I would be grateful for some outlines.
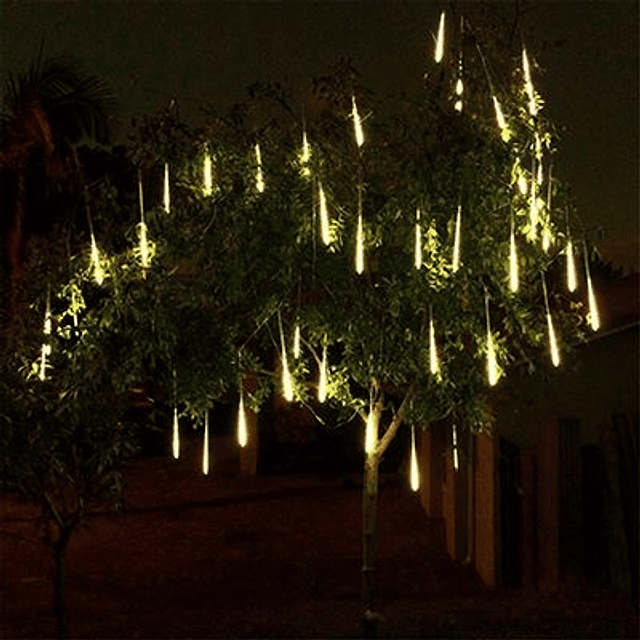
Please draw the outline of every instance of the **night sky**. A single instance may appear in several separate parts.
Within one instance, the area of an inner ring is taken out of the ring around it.
[[[304,91],[312,77],[325,73],[341,56],[348,56],[361,74],[362,84],[380,93],[418,89],[432,53],[431,35],[437,28],[439,12],[448,2],[307,2],[128,2],[86,1],[66,2],[16,2],[0,0],[0,74],[21,69],[36,57],[43,37],[45,54],[72,53],[90,72],[104,77],[118,94],[121,132],[134,113],[154,113],[177,97],[184,117],[194,118],[200,106],[209,101],[223,106],[246,97],[245,87],[258,80],[286,80],[295,91]],[[581,218],[590,229],[601,225],[605,233],[600,245],[604,257],[621,266],[638,268],[638,174],[638,72],[638,2],[630,1],[524,2],[528,8],[523,25],[528,48],[542,69],[533,79],[545,102],[550,118],[563,129],[558,174],[571,183]],[[470,3],[472,13],[479,3]]]

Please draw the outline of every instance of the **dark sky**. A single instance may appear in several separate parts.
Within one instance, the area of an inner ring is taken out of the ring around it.
[[[292,88],[303,90],[312,76],[325,73],[340,56],[350,56],[365,85],[381,93],[419,87],[428,59],[430,31],[436,31],[440,8],[450,3],[428,1],[346,2],[329,1],[249,2],[123,2],[119,1],[33,2],[0,0],[1,55],[0,73],[20,69],[36,57],[43,37],[46,54],[70,52],[80,59],[90,72],[103,76],[117,92],[124,123],[132,113],[155,112],[176,96],[185,115],[194,115],[207,100],[222,104],[245,98],[244,89],[254,81],[289,79]],[[638,267],[638,172],[638,73],[638,2],[629,0],[529,2],[523,30],[544,75],[533,78],[552,120],[564,128],[558,172],[571,183],[581,217],[588,226],[601,225],[607,233],[601,244],[602,252],[622,265]],[[472,13],[479,3],[470,3]]]

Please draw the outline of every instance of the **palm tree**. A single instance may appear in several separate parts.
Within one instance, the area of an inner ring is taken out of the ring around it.
[[[36,227],[50,227],[52,213],[38,206],[37,210],[30,209],[27,195],[30,189],[52,183],[67,192],[78,192],[82,184],[76,149],[80,143],[90,140],[105,142],[109,139],[109,122],[114,102],[113,96],[103,80],[83,73],[71,59],[63,58],[42,60],[40,56],[24,73],[13,75],[6,80],[0,123],[0,168],[8,188],[4,210],[0,212],[11,291],[9,305],[10,318],[16,314],[17,297],[24,278],[25,251],[27,235]]]

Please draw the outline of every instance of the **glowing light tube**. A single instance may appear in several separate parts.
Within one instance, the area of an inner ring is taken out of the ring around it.
[[[589,311],[588,320],[593,331],[597,331],[600,327],[600,317],[598,308],[592,283],[587,252],[585,249],[585,263],[587,286]]]
[[[100,263],[99,251],[95,239],[93,232],[91,232],[91,260],[93,267],[94,279],[97,284],[100,285],[103,283],[105,274]]]
[[[243,397],[243,393],[241,391],[240,396],[238,413],[237,430],[237,437],[238,443],[241,447],[245,447],[248,440],[248,436],[246,420]]]
[[[300,328],[298,323],[295,328],[294,336],[294,340],[293,353],[295,359],[299,358],[301,350],[300,343]]]
[[[577,281],[575,261],[574,253],[571,238],[569,238],[567,242],[566,252],[567,262],[567,287],[569,291],[574,292],[577,288]]]
[[[256,143],[255,145],[256,165],[257,163],[256,172],[256,188],[259,193],[263,193],[265,188],[262,169],[262,163],[261,152],[259,143]]]
[[[500,103],[495,96],[492,96],[493,100],[494,108],[497,122],[501,132],[505,130],[506,124]]]
[[[319,181],[319,200],[320,218],[322,239],[325,245],[329,245],[330,241],[329,220],[327,207],[325,194],[321,183]]]
[[[445,27],[445,11],[441,11],[438,33],[435,50],[434,57],[436,63],[440,63],[443,58],[444,49]]]
[[[415,234],[415,243],[414,260],[415,268],[419,270],[422,265],[422,237],[420,223],[420,209],[417,209],[416,213]]]
[[[512,221],[510,239],[510,265],[509,276],[510,290],[514,293],[518,291],[519,287],[519,277],[517,253],[515,239],[515,235],[513,225],[513,219]]]
[[[432,310],[430,307],[429,339],[429,347],[430,367],[430,371],[433,376],[438,376],[440,369],[435,336],[435,330],[433,320]]]
[[[452,434],[452,444],[453,464],[454,470],[457,471],[459,470],[459,456],[457,436],[457,425],[453,423]]]
[[[529,99],[529,109],[530,115],[535,116],[538,110],[535,100],[535,95],[530,72],[530,68],[526,49],[523,45],[522,54],[522,61],[526,92]]]
[[[204,158],[203,175],[203,189],[204,195],[211,195],[213,190],[212,169],[212,160],[210,155],[206,153]]]
[[[165,212],[168,213],[170,212],[170,198],[169,175],[169,168],[167,163],[165,163],[164,180],[164,186],[163,201]]]
[[[174,459],[178,459],[180,452],[179,426],[179,425],[177,408],[178,407],[174,406],[173,415],[173,428],[172,447],[172,451]]]
[[[490,323],[489,305],[488,296],[485,297],[486,315],[487,345],[487,373],[490,386],[495,386],[497,383],[499,378],[493,340]]]
[[[454,243],[452,268],[454,273],[458,270],[460,261],[460,246],[461,224],[461,212],[462,208],[460,203],[457,211]]]
[[[139,198],[140,215],[139,232],[139,247],[142,266],[146,269],[149,265],[149,258],[147,236],[147,229],[144,217],[144,209],[143,188],[142,183],[141,172],[140,170],[138,176]]]
[[[352,96],[352,115],[354,122],[354,132],[357,146],[361,147],[364,142],[364,137],[361,120],[358,111],[355,98],[356,97]]]
[[[45,341],[41,347],[41,354],[39,376],[41,381],[46,380],[47,358],[51,352],[51,345]],[[50,336],[52,327],[51,321],[50,298],[50,292],[48,288],[43,326],[43,332],[46,336]]]
[[[364,237],[363,226],[362,213],[360,213],[358,219],[358,223],[356,241],[356,245],[355,268],[357,273],[359,274],[363,273],[364,269]]]
[[[310,176],[310,170],[308,165],[310,158],[310,149],[307,138],[306,130],[303,128],[302,141],[302,151],[300,157],[300,161],[302,166],[301,171],[302,175],[306,177]]]
[[[542,277],[543,292],[546,314],[548,333],[550,355],[554,366],[558,367],[560,363],[559,351],[556,338],[548,301],[548,296],[545,278],[543,272]]]
[[[202,466],[202,470],[204,475],[208,475],[210,470],[209,449],[209,416],[208,409],[205,413],[204,424],[204,434],[203,449]]]
[[[322,358],[320,366],[319,378],[318,391],[318,399],[320,403],[325,402],[326,398],[327,390],[327,349],[324,345]]]
[[[417,491],[420,486],[420,479],[417,459],[417,455],[415,437],[415,428],[412,424],[411,433],[411,443],[410,466],[410,486],[413,491]]]

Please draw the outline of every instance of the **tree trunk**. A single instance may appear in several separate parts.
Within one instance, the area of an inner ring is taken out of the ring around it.
[[[364,473],[363,490],[363,555],[362,578],[362,600],[363,616],[362,627],[363,637],[372,638],[376,636],[376,631],[378,615],[374,610],[377,597],[376,572],[377,520],[379,458],[370,454],[366,458]]]
[[[70,638],[70,629],[67,609],[66,594],[66,557],[68,544],[74,529],[74,525],[66,525],[59,528],[59,536],[53,547],[54,574],[53,589],[53,611],[56,621],[56,638]]]

